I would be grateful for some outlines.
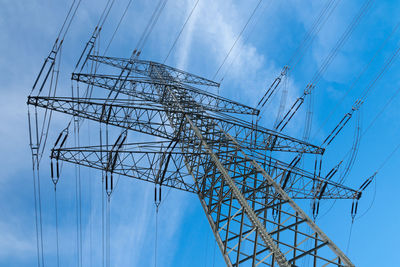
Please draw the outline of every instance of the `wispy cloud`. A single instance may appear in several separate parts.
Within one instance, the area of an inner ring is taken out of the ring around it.
[[[18,199],[18,203],[6,203],[13,207],[6,210],[0,220],[0,263],[22,258],[36,262],[32,189],[30,173],[31,164],[28,143],[27,119],[25,103],[27,94],[44,58],[48,53],[69,3],[30,1],[24,3],[16,1],[4,1],[0,5],[0,45],[0,74],[2,101],[0,106],[1,168],[0,192],[6,201],[12,197]],[[295,47],[311,24],[321,5],[321,1],[293,1],[288,2],[273,2],[261,15],[258,28],[250,39],[246,38],[251,26],[238,41],[230,56],[217,77],[218,82],[223,75],[221,94],[254,106],[284,65],[277,53],[284,58],[293,51],[281,49],[280,40]],[[170,59],[171,65],[211,78],[218,69],[258,1],[223,1],[201,0],[187,25]],[[128,178],[122,177],[111,201],[111,236],[112,266],[150,266],[154,260],[155,224],[155,210],[153,200],[154,186]],[[159,218],[159,241],[158,260],[165,266],[172,265],[182,248],[181,244],[174,242],[188,228],[183,223],[191,206],[188,201],[198,200],[183,193],[171,190],[160,209]],[[84,1],[66,42],[60,87],[60,95],[68,95],[70,91],[70,72],[101,11],[102,5],[95,1]],[[75,237],[75,206],[73,166],[66,164],[59,187],[60,233],[60,244],[62,259],[74,265],[76,252]],[[287,84],[288,93],[286,110],[302,92],[307,82],[306,75],[311,75],[338,37],[331,32],[340,33],[346,22],[334,14],[326,28],[317,37],[300,72],[290,77]],[[180,1],[168,3],[150,39],[144,54],[161,61],[196,1]],[[94,267],[101,259],[101,231],[100,172],[93,172],[91,177],[97,181],[95,187],[97,196],[93,198],[93,207],[89,210],[89,187],[85,183],[83,227],[84,261],[88,265],[92,256]],[[129,12],[112,46],[111,55],[128,56],[146,24],[156,1],[136,2]],[[45,235],[47,239],[46,256],[54,260],[54,213],[52,183],[48,179],[48,166],[43,168],[44,221]],[[348,78],[346,67],[353,64],[353,59],[345,51],[339,54],[336,64],[324,78],[338,82]],[[102,45],[108,41],[107,34],[113,31],[121,13],[113,12],[101,38]],[[270,123],[274,121],[279,104],[280,93],[274,99],[263,122]],[[67,121],[66,117],[56,115],[53,135],[57,135]],[[296,123],[289,125],[287,130],[301,136],[301,130]],[[336,88],[329,86],[327,90],[332,99],[341,93]],[[293,39],[285,39],[291,32],[292,24],[300,34]],[[288,16],[287,12],[292,12],[290,21],[283,22],[281,16]],[[303,113],[294,119],[300,122],[305,118]],[[137,140],[143,136],[131,135],[132,140]],[[164,188],[163,193],[165,197],[169,189]],[[124,4],[116,7],[121,12]],[[89,177],[86,168],[83,173]]]

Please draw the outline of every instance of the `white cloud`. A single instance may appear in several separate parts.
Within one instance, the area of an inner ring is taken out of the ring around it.
[[[36,242],[32,233],[26,231],[26,227],[14,216],[8,218],[7,222],[0,221],[0,231],[2,234],[0,240],[0,259],[8,258],[11,259],[17,255],[25,259],[36,256]]]

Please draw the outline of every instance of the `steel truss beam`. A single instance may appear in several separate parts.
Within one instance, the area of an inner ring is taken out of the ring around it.
[[[195,190],[196,186],[193,179],[187,179],[189,173],[185,172],[183,162],[184,155],[178,147],[171,151],[166,151],[168,144],[172,141],[160,141],[156,142],[152,142],[132,143],[126,144],[119,150],[117,159],[113,173],[150,182],[156,182],[155,172],[158,172],[161,167],[158,161],[165,156],[166,153],[171,155],[171,160],[175,163],[168,166],[173,169],[167,169],[167,175],[164,182],[159,184],[195,193],[199,192]],[[270,176],[281,185],[286,178],[288,180],[285,190],[290,197],[294,199],[316,199],[316,192],[314,185],[327,183],[326,190],[320,199],[356,199],[358,195],[356,190],[335,183],[322,178],[316,178],[311,174],[296,168],[289,169],[285,163],[269,158],[262,159],[254,158],[261,166],[280,170]],[[51,158],[105,171],[107,171],[108,156],[112,151],[112,145],[104,146],[96,146],[52,149]],[[263,200],[266,187],[266,180],[264,184],[258,187],[247,185],[246,190],[246,194],[253,195],[255,200]],[[236,162],[237,165],[242,165],[246,162]],[[237,177],[233,175],[232,179],[240,178],[240,175]]]
[[[134,105],[131,100],[120,100],[105,104],[106,99],[58,97],[28,97],[28,104],[56,111],[86,119],[109,124],[118,127],[172,140],[175,137],[169,124],[168,120],[159,105],[148,102],[149,106]],[[127,124],[126,118],[130,118]]]
[[[154,77],[156,73],[159,80],[163,80],[167,82],[174,83],[180,82],[179,83],[200,85],[218,87],[221,85],[218,83],[184,71],[159,63],[151,61],[135,59],[131,59],[112,57],[90,55],[88,58],[90,60],[109,65],[123,70],[127,70],[147,77]]]
[[[51,155],[51,159],[59,160],[100,170],[109,171],[114,174],[121,175],[153,183],[194,193],[198,192],[191,176],[187,171],[183,161],[184,157],[182,153],[171,152],[167,149],[169,142],[157,142],[158,146],[150,142],[124,145],[118,152],[116,160],[112,170],[109,170],[107,165],[109,161],[110,156],[113,151],[111,145],[70,148],[65,148],[53,149]],[[164,158],[170,154],[170,159],[167,167]],[[159,179],[161,174],[163,174],[162,179]]]
[[[156,92],[155,86],[164,86],[169,84],[162,80],[159,81],[141,77],[129,77],[122,81],[118,75],[89,74],[79,73],[72,73],[72,80],[100,87],[109,90],[113,90],[117,89],[120,93],[146,100],[152,101],[160,103],[164,100]],[[173,85],[185,91],[197,102],[201,104],[205,110],[238,114],[257,115],[259,114],[259,110],[253,108],[220,96],[180,83],[177,83]]]
[[[116,126],[169,139],[174,138],[171,134],[171,128],[165,113],[166,107],[149,101],[124,99],[108,100],[110,99],[88,98],[54,97],[36,96],[32,96],[28,98],[28,104],[76,116],[83,118],[106,123]],[[291,152],[319,154],[324,151],[318,147],[294,138],[259,127],[253,127],[249,124],[241,121],[236,121],[223,117],[219,117],[202,111],[196,112],[193,108],[193,102],[192,105],[188,105],[186,112],[190,112],[199,119],[203,119],[212,118],[219,121],[222,127],[239,141],[244,148],[251,149],[257,148],[259,150]],[[176,109],[170,112],[182,112]]]

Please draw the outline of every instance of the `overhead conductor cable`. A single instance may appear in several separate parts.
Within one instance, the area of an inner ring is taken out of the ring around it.
[[[306,87],[304,91],[302,96],[297,99],[293,105],[278,124],[277,126],[277,130],[282,131],[293,117],[299,109],[303,103],[306,96],[310,94],[314,89],[316,85],[320,80],[323,74],[327,69],[327,68],[336,56],[341,47],[343,46],[361,20],[362,17],[364,16],[371,6],[374,0],[367,0],[362,6],[345,31],[337,42],[335,46],[324,60],[321,66],[314,75],[310,83]]]

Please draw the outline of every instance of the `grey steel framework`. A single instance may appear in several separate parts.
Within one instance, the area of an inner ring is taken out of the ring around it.
[[[87,60],[118,72],[120,75],[73,73],[72,80],[106,93],[106,98],[93,97],[88,93],[82,97],[28,96],[28,104],[49,110],[61,112],[78,118],[91,120],[104,124],[120,127],[123,131],[113,145],[73,147],[64,147],[66,135],[62,133],[51,153],[51,158],[57,161],[57,177],[59,160],[105,171],[107,193],[113,190],[113,175],[118,174],[197,194],[211,227],[227,266],[300,266],[305,258],[315,266],[354,266],[346,256],[296,203],[293,199],[309,199],[316,204],[322,199],[359,199],[360,192],[330,180],[331,173],[324,177],[297,166],[304,154],[312,154],[318,157],[324,153],[323,148],[263,127],[251,122],[251,116],[259,115],[259,110],[199,89],[200,86],[220,86],[215,82],[159,63],[133,58],[129,59],[89,55]],[[158,141],[135,143],[126,143],[128,131],[134,131],[158,137]],[[274,153],[291,153],[293,160],[288,163],[273,157]]]

